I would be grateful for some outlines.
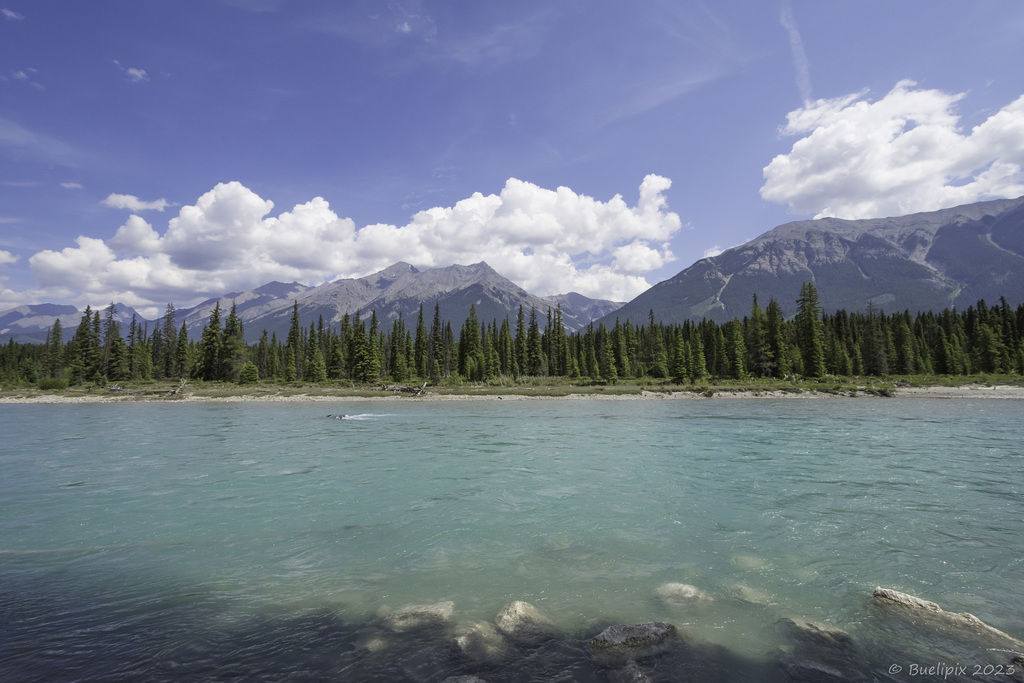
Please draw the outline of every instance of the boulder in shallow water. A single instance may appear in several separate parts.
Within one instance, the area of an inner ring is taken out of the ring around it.
[[[407,606],[393,612],[384,618],[385,626],[392,631],[401,632],[440,626],[446,623],[451,619],[454,612],[454,604],[451,600],[432,604]]]
[[[794,639],[803,644],[825,647],[834,650],[845,650],[853,648],[854,644],[851,636],[844,630],[823,624],[812,622],[797,618],[785,618],[778,622],[781,629]]]
[[[532,644],[550,637],[554,631],[554,625],[552,621],[541,613],[536,607],[526,601],[514,601],[504,608],[496,617],[495,622],[497,629],[514,641],[524,644]]]
[[[614,625],[607,628],[589,641],[589,646],[598,660],[604,663],[629,661],[662,653],[667,650],[678,637],[678,631],[674,625],[661,622],[649,622],[644,624],[634,625]]]
[[[460,626],[457,630],[455,637],[455,644],[459,651],[474,662],[492,664],[500,662],[506,656],[507,646],[505,638],[499,633],[494,625],[488,622],[480,621]]]
[[[672,607],[686,607],[711,602],[712,598],[708,594],[694,586],[682,583],[665,583],[656,588],[656,595],[666,604]]]
[[[1010,635],[985,623],[977,617],[969,613],[957,613],[945,611],[936,603],[918,598],[895,590],[877,587],[871,596],[875,604],[886,607],[894,607],[908,610],[908,614],[921,616],[933,620],[934,624],[956,633],[999,643],[1016,648],[1024,648],[1024,643]]]

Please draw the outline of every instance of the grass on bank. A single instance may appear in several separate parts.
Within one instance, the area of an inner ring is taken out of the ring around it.
[[[711,398],[717,393],[750,393],[755,395],[775,392],[794,393],[814,392],[842,396],[870,395],[893,396],[900,387],[950,387],[1010,385],[1023,385],[1024,381],[1020,375],[979,374],[966,376],[921,375],[876,377],[842,377],[774,379],[759,378],[720,380],[697,383],[677,383],[649,378],[629,379],[609,383],[598,380],[543,377],[516,378],[500,377],[484,382],[469,382],[456,377],[426,386],[423,394],[438,396],[491,396],[562,397],[570,395],[630,396],[651,393],[690,392]],[[190,396],[204,398],[272,397],[377,398],[388,396],[414,398],[414,392],[397,390],[394,384],[357,385],[350,381],[335,381],[315,384],[305,383],[264,382],[242,385],[228,382],[178,381],[113,382],[107,385],[90,384],[44,389],[32,385],[0,387],[0,398],[28,398],[41,396],[121,398],[125,400],[180,400]],[[410,383],[406,388],[419,388],[421,383]]]

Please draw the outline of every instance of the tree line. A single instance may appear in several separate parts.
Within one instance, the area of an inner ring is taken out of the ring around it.
[[[35,384],[44,389],[91,383],[177,379],[250,383],[266,381],[317,383],[337,380],[358,383],[461,380],[469,381],[546,376],[608,382],[634,377],[682,384],[724,379],[933,374],[1024,373],[1024,303],[1013,309],[1004,298],[991,307],[983,300],[963,311],[885,313],[871,305],[864,312],[824,314],[815,285],[804,282],[795,315],[787,320],[773,297],[763,309],[755,294],[749,315],[720,324],[708,319],[669,324],[656,322],[653,311],[643,324],[618,320],[610,328],[601,323],[570,334],[565,331],[560,306],[540,316],[536,309],[519,309],[515,320],[479,321],[474,306],[457,333],[436,307],[428,326],[422,305],[414,328],[399,317],[385,331],[372,310],[368,321],[357,312],[329,325],[322,318],[306,327],[300,324],[296,301],[286,339],[264,331],[257,344],[247,344],[234,304],[225,316],[218,302],[197,341],[190,339],[184,323],[178,326],[172,304],[152,330],[133,319],[124,332],[113,303],[102,312],[87,308],[68,342],[58,319],[41,345],[10,342],[0,348],[0,381],[5,385]]]

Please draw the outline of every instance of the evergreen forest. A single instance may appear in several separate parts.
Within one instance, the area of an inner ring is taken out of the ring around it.
[[[1024,374],[1024,303],[1014,308],[1003,298],[993,306],[981,301],[963,311],[885,313],[870,306],[865,312],[823,312],[815,285],[806,282],[796,303],[796,315],[785,320],[774,297],[763,308],[755,295],[749,315],[720,324],[707,320],[668,325],[655,321],[653,310],[646,321],[617,320],[611,328],[601,324],[568,334],[563,327],[560,307],[543,312],[519,310],[515,320],[478,320],[474,307],[457,330],[434,309],[433,317],[425,317],[422,305],[414,325],[400,318],[383,330],[374,311],[344,316],[339,323],[327,324],[321,319],[303,326],[295,303],[287,339],[264,333],[256,344],[247,344],[234,305],[226,312],[216,305],[198,339],[190,339],[183,322],[179,327],[172,304],[152,330],[134,320],[123,330],[113,304],[103,311],[86,309],[75,331],[63,330],[56,320],[43,345],[10,342],[0,348],[0,383],[6,388],[66,389],[70,386],[165,380],[214,381],[248,384],[260,382],[373,384],[514,381],[538,377],[559,377],[586,382],[613,383],[625,379],[648,379],[653,383],[697,384],[729,379],[921,375]]]

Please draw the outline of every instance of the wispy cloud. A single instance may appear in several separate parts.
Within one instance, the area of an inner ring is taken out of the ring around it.
[[[22,21],[25,17],[19,13],[9,9],[4,8],[0,9],[0,13],[9,21]]]
[[[793,62],[796,73],[797,86],[804,105],[810,104],[812,96],[809,62],[803,46],[802,38],[793,15],[791,4],[786,0],[783,5],[780,18],[781,23],[788,33]]]
[[[83,184],[76,182],[64,182],[60,183],[61,188],[72,190],[83,189]]]
[[[0,118],[0,149],[4,149],[12,156],[26,157],[67,166],[75,166],[82,155],[73,147],[51,136],[36,132],[11,120]]]

